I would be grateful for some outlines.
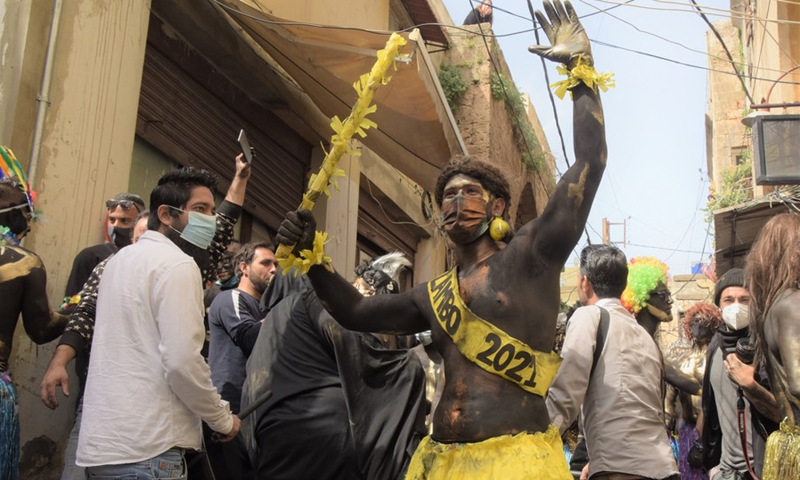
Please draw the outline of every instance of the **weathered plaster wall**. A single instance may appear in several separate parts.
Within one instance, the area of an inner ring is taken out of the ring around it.
[[[749,147],[750,143],[749,133],[741,121],[744,115],[744,109],[748,107],[741,84],[735,76],[722,72],[733,72],[733,68],[727,60],[724,50],[714,34],[710,31],[706,33],[707,48],[709,55],[709,65],[707,117],[711,124],[710,138],[706,140],[710,147],[712,158],[712,171],[709,172],[714,188],[719,189],[723,172],[727,169],[735,166],[736,154]],[[740,42],[739,37],[739,30],[728,21],[720,21],[714,23],[728,48],[738,54]]]
[[[48,296],[52,308],[59,305],[74,256],[82,248],[100,242],[105,211],[104,200],[128,188],[139,93],[150,4],[149,0],[129,0],[110,2],[103,0],[74,0],[64,2],[56,53],[50,103],[46,118],[41,159],[34,185],[39,194],[36,207],[44,212],[44,221],[35,225],[25,246],[41,255],[48,272]],[[22,447],[22,479],[59,478],[65,441],[72,424],[75,394],[56,411],[45,409],[39,398],[39,384],[55,345],[38,346],[31,344],[20,325],[15,336],[11,364],[19,397]],[[35,110],[35,97],[39,88],[52,4],[43,0],[30,10],[24,56],[17,97],[8,103],[17,105],[12,137],[22,164],[27,168]],[[26,22],[23,17],[8,22]],[[18,9],[18,15],[24,15],[24,9]]]

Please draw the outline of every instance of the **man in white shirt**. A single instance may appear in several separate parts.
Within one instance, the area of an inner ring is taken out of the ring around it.
[[[216,229],[214,198],[215,178],[207,171],[186,168],[165,174],[151,194],[148,230],[136,244],[122,250],[109,261],[99,285],[95,328],[76,463],[87,468],[89,478],[136,475],[140,478],[186,478],[183,450],[201,448],[201,419],[228,441],[238,434],[240,422],[212,385],[209,369],[200,353],[205,335],[201,276],[196,260],[204,256]]]
[[[563,362],[549,391],[546,402],[552,423],[563,433],[581,412],[590,462],[580,478],[596,480],[678,479],[679,475],[664,423],[662,396],[662,359],[657,346],[651,337],[622,305],[619,299],[627,284],[627,261],[623,252],[611,245],[590,245],[581,252],[578,292],[582,307],[578,309],[569,321],[562,351]],[[601,321],[602,310],[609,312],[607,318]]]

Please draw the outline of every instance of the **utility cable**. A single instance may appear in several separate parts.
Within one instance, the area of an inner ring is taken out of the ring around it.
[[[744,15],[740,12],[714,8],[713,9],[721,13],[710,12],[709,15],[713,15],[718,17],[742,20],[756,19],[771,23],[787,25],[800,25],[800,21],[788,20],[780,20]],[[692,9],[666,8],[624,3],[610,0],[595,0],[604,4],[627,6],[631,8],[659,11],[689,13],[696,13],[696,10]],[[712,7],[705,7],[711,11]]]
[[[478,23],[478,27],[481,32],[483,40],[491,66],[498,78],[498,82],[501,88],[507,104],[510,105],[511,101],[504,82],[502,74],[493,56],[483,31],[482,24]],[[516,112],[510,112],[514,124],[522,140],[529,155],[533,155],[533,151],[528,143],[528,141],[521,126],[520,121]],[[543,191],[547,191],[546,185],[541,177],[541,173],[537,170],[534,170],[536,175],[542,187]],[[467,0],[471,7],[473,0]]]
[[[723,48],[730,63],[736,73],[737,78],[739,79],[745,94],[751,105],[755,103],[749,91],[742,75],[738,71],[736,64],[726,44],[718,31],[698,5],[695,0],[689,0],[694,5],[702,19],[704,20],[715,35]]]
[[[564,136],[560,124],[556,104],[554,99],[554,95],[550,87],[550,82],[548,70],[546,62],[544,58],[540,56],[546,83],[546,87],[552,108],[557,130],[559,137],[563,155],[567,168],[571,167],[565,145]],[[528,7],[531,15],[531,21],[532,19],[535,40],[537,45],[540,45],[539,30],[531,1],[527,0]],[[561,176],[560,171],[558,176]]]
[[[258,22],[271,25],[294,26],[305,26],[324,29],[358,31],[388,35],[393,32],[356,27],[328,25],[305,22],[285,21],[276,21],[252,15],[230,7],[219,0],[208,0],[235,14],[252,19]],[[692,68],[731,75],[737,75],[735,73],[718,70],[687,63],[650,53],[615,45],[597,40],[590,40],[594,43],[611,48],[618,49],[672,63]],[[482,32],[478,33],[473,30],[453,25],[438,23],[424,23],[411,26],[397,32],[407,32],[419,27],[434,26],[461,31],[471,35],[492,38],[501,38],[530,33],[533,29],[527,29],[506,34],[495,35]],[[777,80],[769,79],[761,77],[747,76],[748,79],[791,85],[800,85],[800,82]],[[613,3],[613,7],[579,17],[584,18],[597,14],[603,13],[616,7],[629,5],[630,0],[622,3],[615,3],[608,0],[595,0],[608,3]]]
[[[691,68],[729,75],[738,75],[737,73],[721,70],[691,64],[654,54],[612,44],[598,40],[591,39],[592,42],[602,46],[617,49],[660,60],[684,66]],[[791,85],[800,85],[800,82],[787,81],[783,80],[778,81],[761,77],[747,76],[748,79]]]
[[[678,46],[686,50],[717,60],[725,60],[725,58],[710,54],[708,52],[692,48],[686,45],[668,38],[638,27],[634,24],[620,17],[607,12],[611,9],[603,10],[585,0],[579,0],[584,4],[598,10],[598,13],[601,11],[607,15],[617,20],[630,26],[639,32],[659,39],[671,44]],[[782,70],[763,67],[755,67],[756,70],[771,71],[771,72],[782,73]],[[741,63],[736,63],[743,68],[747,64]]]

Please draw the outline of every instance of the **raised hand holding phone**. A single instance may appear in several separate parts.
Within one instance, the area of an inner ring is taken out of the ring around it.
[[[254,149],[250,145],[247,136],[244,129],[241,129],[238,137],[238,141],[242,149],[242,153],[243,153],[248,164],[251,164],[254,157],[255,157],[255,153]]]

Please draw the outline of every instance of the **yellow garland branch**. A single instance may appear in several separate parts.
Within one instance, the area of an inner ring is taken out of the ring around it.
[[[572,70],[565,65],[556,67],[559,74],[568,76],[567,78],[549,85],[553,89],[556,96],[563,100],[563,99],[568,90],[572,96],[571,90],[581,83],[585,84],[596,92],[598,86],[604,93],[610,88],[615,88],[615,82],[613,78],[614,73],[599,73],[588,63],[580,55]]]
[[[407,40],[398,34],[393,32],[384,49],[377,51],[377,60],[369,73],[361,76],[353,85],[359,97],[349,116],[342,122],[336,115],[332,119],[331,126],[335,133],[331,138],[332,148],[323,161],[319,173],[312,175],[308,188],[299,207],[306,210],[312,209],[319,196],[323,193],[330,194],[328,189],[333,176],[341,176],[344,172],[337,168],[338,162],[345,153],[355,155],[359,153],[350,149],[349,144],[354,134],[358,133],[362,138],[366,136],[365,130],[378,126],[365,116],[375,111],[377,107],[370,104],[378,87],[387,83],[391,79],[385,75],[394,64],[394,60],[401,48],[406,45]],[[297,266],[302,273],[306,273],[311,265],[296,257],[291,253],[295,246],[279,245],[275,255],[282,265]]]

